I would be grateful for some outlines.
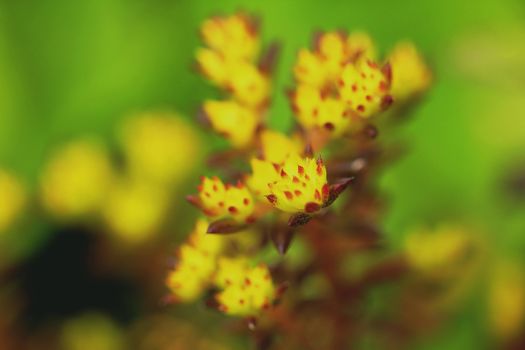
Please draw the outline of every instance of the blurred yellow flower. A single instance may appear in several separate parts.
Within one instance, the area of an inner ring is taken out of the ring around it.
[[[124,333],[112,320],[101,314],[86,314],[67,321],[62,327],[60,338],[62,349],[67,350],[122,350],[127,349]]]
[[[254,135],[259,121],[259,117],[253,110],[242,105],[235,101],[206,101],[203,106],[204,111],[214,130],[221,134],[231,142],[234,147],[243,148],[253,142]]]
[[[344,67],[349,63],[354,62],[359,58],[375,59],[375,51],[373,43],[370,37],[366,34],[361,32],[357,32],[347,35],[341,32],[324,32],[316,40],[316,44],[313,51],[303,49],[299,51],[294,69],[295,76],[298,83],[313,87],[320,90],[328,85],[335,83],[339,79]]]
[[[281,164],[292,154],[300,154],[304,148],[304,144],[302,140],[298,138],[291,138],[281,133],[267,129],[266,129],[260,134],[261,142],[261,149],[264,160],[272,163]]]
[[[106,149],[99,143],[89,140],[78,140],[64,146],[55,153],[49,161],[41,177],[41,193],[42,201],[46,209],[57,217],[68,218],[90,214],[101,208],[113,179],[113,169]]]
[[[298,120],[305,128],[310,129],[316,127],[323,128],[332,132],[333,136],[338,136],[344,133],[348,128],[351,122],[350,115],[348,111],[347,105],[341,98],[327,97],[323,96],[322,91],[312,86],[306,85],[299,85],[293,95],[293,100],[294,108],[296,112]]]
[[[341,97],[347,104],[353,113],[365,118],[372,116],[380,111],[388,101],[390,83],[390,79],[375,62],[368,59],[360,59],[354,64],[347,64],[343,70],[339,84]]]
[[[390,75],[389,66],[381,67],[375,62],[375,49],[369,36],[359,32],[348,35],[338,32],[325,32],[318,37],[313,51],[305,50],[300,51],[294,68],[297,86],[291,95],[292,104],[300,124],[307,129],[323,128],[329,131],[332,137],[342,136],[350,127],[351,123],[356,117],[367,118],[380,112],[391,104],[392,98],[389,92],[390,84]]]
[[[196,54],[197,63],[205,76],[212,82],[233,95],[238,102],[255,109],[261,106],[269,99],[269,78],[257,65],[255,61],[259,51],[259,37],[253,20],[239,13],[231,16],[214,17],[205,21],[201,28],[201,33],[207,48],[200,48]]]
[[[218,219],[227,217],[232,218],[239,222],[245,222],[250,221],[254,210],[254,203],[253,198],[250,192],[243,183],[239,182],[235,186],[228,184],[225,185],[219,178],[215,177],[210,178],[202,177],[201,183],[198,187],[200,203],[200,207],[205,215]]]
[[[251,61],[257,56],[259,48],[259,40],[256,26],[253,19],[241,13],[223,17],[218,16],[205,20],[201,27],[201,35],[203,40],[206,45],[228,59],[243,60]]]
[[[26,202],[26,192],[20,181],[11,174],[0,168],[0,233],[5,231],[10,228],[13,223],[20,214],[24,207]]]
[[[488,302],[489,322],[492,330],[495,335],[502,339],[508,339],[519,334],[525,324],[525,271],[523,267],[511,262],[501,262],[496,265],[489,281],[488,298]]]
[[[255,193],[265,196],[271,205],[285,212],[294,213],[302,212],[311,213],[318,211],[328,199],[329,193],[329,187],[327,183],[327,178],[326,169],[321,159],[316,160],[312,158],[302,158],[296,154],[291,154],[282,165],[256,159],[252,159],[252,175],[248,182]]]
[[[424,92],[429,88],[432,80],[432,74],[429,68],[426,64],[423,58],[412,43],[408,42],[401,42],[396,45],[390,54],[387,59],[391,66],[392,70],[392,74],[391,93],[396,101],[401,101],[406,100]]]
[[[406,257],[411,267],[419,271],[426,273],[446,273],[458,263],[464,257],[472,243],[470,235],[462,227],[442,226],[433,231],[425,230],[418,230],[413,232],[406,236],[404,243]]]
[[[266,265],[261,265],[251,268],[246,260],[242,259],[222,259],[219,264],[219,268],[217,274],[217,282],[218,286],[224,289],[216,295],[220,310],[228,314],[238,316],[256,316],[263,310],[269,308],[272,304],[276,296],[276,291],[272,281],[270,273]]]
[[[177,256],[178,260],[176,268],[167,276],[166,283],[172,294],[178,302],[191,302],[201,296],[205,289],[209,286],[212,281],[212,277],[217,267],[217,257],[222,251],[224,244],[220,237],[206,234],[208,225],[207,221],[202,219],[197,221],[195,228],[188,241],[179,248]]]
[[[102,211],[103,216],[111,231],[124,240],[131,243],[139,243],[149,238],[159,230],[166,216],[169,203],[169,197],[164,188],[141,181],[126,180],[115,184],[110,190]]]
[[[186,177],[195,165],[200,151],[200,141],[194,129],[175,113],[146,113],[140,114],[125,121],[120,131],[120,137],[131,176],[141,178],[156,183],[167,185],[177,184]]]

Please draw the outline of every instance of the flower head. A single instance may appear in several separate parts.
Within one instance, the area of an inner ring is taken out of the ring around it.
[[[251,268],[245,259],[232,259],[234,260],[223,259],[220,264],[217,272],[218,286],[224,289],[216,295],[220,310],[230,315],[243,316],[253,316],[270,307],[276,296],[276,290],[273,284],[269,270],[264,264]]]
[[[341,97],[347,104],[351,111],[361,117],[369,117],[380,111],[385,105],[391,102],[389,93],[390,81],[390,77],[388,71],[383,70],[375,63],[368,59],[360,59],[354,64],[346,65],[341,75],[340,86],[340,90]]]
[[[259,48],[259,40],[256,26],[253,19],[244,14],[238,13],[233,15],[221,17],[221,16],[212,17],[204,22],[201,27],[201,35],[204,42],[209,48],[219,53],[228,59],[253,61],[257,55]]]
[[[219,255],[223,250],[224,244],[220,237],[205,234],[209,223],[205,220],[198,220],[193,233],[189,236],[188,241],[180,247],[177,254],[178,262],[176,268],[167,275],[166,283],[172,294],[179,302],[189,302],[194,300],[201,296],[204,291],[212,282],[212,278],[217,266],[217,259]]]
[[[294,69],[296,79],[299,84],[303,84],[322,89],[337,82],[345,65],[354,62],[359,58],[364,57],[371,59],[375,59],[375,51],[373,43],[369,36],[365,33],[359,32],[352,33],[348,35],[341,32],[326,32],[321,34],[316,38],[314,50],[303,49],[299,51],[296,63]]]
[[[196,56],[200,69],[209,80],[223,89],[231,93],[238,102],[251,108],[258,109],[268,100],[269,92],[269,78],[257,65],[255,61],[259,51],[259,38],[254,21],[241,13],[232,16],[222,17],[215,17],[204,22],[201,29],[202,36],[207,48],[198,49]]]
[[[395,99],[402,101],[422,93],[428,89],[432,80],[432,74],[429,68],[414,45],[409,42],[401,42],[394,47],[388,58],[388,60],[392,68],[392,79],[391,92]]]
[[[302,212],[311,213],[319,211],[327,200],[329,195],[329,187],[327,181],[326,169],[321,159],[303,158],[294,153],[281,165],[257,159],[252,159],[252,176],[250,179],[250,186],[259,194],[265,197],[271,205],[285,212],[294,213]]]
[[[307,129],[323,128],[329,131],[333,137],[342,135],[348,130],[354,118],[367,118],[377,113],[389,105],[392,101],[389,91],[390,81],[388,66],[380,67],[375,61],[375,50],[369,37],[363,33],[356,33],[348,35],[338,32],[327,32],[318,37],[313,51],[304,50],[300,51],[295,67],[295,75],[298,83],[295,91],[291,94],[292,104],[301,125]]]
[[[0,232],[7,230],[17,218],[25,205],[26,199],[26,195],[25,190],[19,180],[9,173],[1,169],[0,170],[0,196],[1,200],[0,207]]]
[[[261,132],[261,148],[263,159],[271,163],[282,164],[291,154],[299,154],[304,148],[303,141],[297,138],[291,138],[281,133],[267,129]]]
[[[205,215],[218,219],[228,217],[240,222],[250,221],[254,208],[253,198],[250,192],[243,183],[239,182],[235,186],[228,184],[225,185],[219,178],[215,177],[210,178],[202,176],[201,183],[198,187],[199,193],[199,205]]]
[[[205,101],[203,109],[214,130],[223,135],[237,148],[241,148],[245,147],[251,143],[259,121],[257,114],[251,109],[244,106],[233,100],[229,101]]]

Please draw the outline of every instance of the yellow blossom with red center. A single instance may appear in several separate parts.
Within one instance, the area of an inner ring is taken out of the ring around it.
[[[273,284],[270,273],[266,265],[259,265],[255,267],[250,267],[246,259],[221,259],[217,273],[217,285],[224,289],[216,295],[216,299],[219,304],[219,309],[227,314],[238,316],[253,316],[257,315],[263,310],[269,308],[272,304],[276,297],[276,290]]]
[[[236,148],[244,148],[252,142],[255,131],[259,122],[259,117],[253,110],[242,105],[237,102],[233,101],[206,101],[203,106],[204,111],[214,130],[226,137]]]
[[[316,40],[315,49],[312,51],[305,49],[300,50],[294,68],[295,77],[299,84],[306,84],[320,89],[324,88],[328,85],[332,85],[338,80],[345,65],[349,63],[354,62],[360,57],[375,58],[375,51],[373,43],[369,36],[364,33],[358,32],[347,35],[341,32],[327,32],[320,35]]]
[[[306,85],[299,85],[293,95],[294,107],[298,120],[305,128],[310,129],[316,127],[323,128],[333,132],[333,136],[339,136],[347,130],[351,121],[347,103],[339,98],[331,96],[325,96],[322,91],[312,86]]]
[[[252,176],[249,181],[250,185],[258,195],[264,196],[271,205],[285,212],[294,213],[302,212],[311,213],[319,211],[327,200],[329,195],[329,187],[327,181],[326,169],[321,159],[302,158],[294,153],[281,165],[257,159],[252,159]]]
[[[240,222],[250,221],[254,210],[253,198],[250,192],[243,183],[239,182],[234,186],[229,184],[225,184],[217,177],[208,178],[203,176],[201,183],[198,187],[199,193],[200,207],[205,215],[218,219],[228,217]]]
[[[367,118],[379,112],[392,102],[389,92],[390,78],[388,66],[381,68],[375,62],[375,49],[369,36],[363,33],[355,33],[348,35],[338,32],[328,32],[318,36],[314,51],[300,50],[295,67],[295,74],[298,84],[291,96],[294,110],[301,125],[307,129],[323,128],[331,132],[332,137],[340,136],[348,130],[354,117]]]
[[[432,73],[422,57],[413,44],[409,42],[401,42],[396,45],[388,57],[388,61],[392,68],[392,77],[391,92],[396,100],[405,100],[418,95],[427,90],[432,80]]]
[[[346,65],[341,75],[341,79],[339,82],[339,91],[342,99],[347,105],[352,112],[361,117],[367,118],[379,112],[392,101],[389,94],[390,84],[390,77],[388,71],[384,71],[375,63],[368,59],[360,59],[354,64],[350,64]]]

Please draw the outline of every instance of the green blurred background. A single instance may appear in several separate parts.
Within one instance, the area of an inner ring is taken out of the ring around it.
[[[17,173],[34,189],[49,150],[58,144],[78,136],[99,135],[111,142],[117,122],[131,112],[159,108],[174,109],[193,119],[201,101],[217,93],[193,69],[194,52],[199,45],[198,27],[206,16],[243,9],[261,17],[263,36],[266,41],[277,39],[284,45],[276,73],[274,101],[270,114],[270,125],[282,130],[290,129],[293,118],[283,90],[293,84],[291,71],[297,49],[308,45],[313,31],[334,29],[365,30],[375,39],[380,51],[385,54],[398,40],[411,39],[425,55],[434,70],[435,84],[415,115],[395,136],[408,145],[409,153],[384,175],[382,186],[390,201],[386,219],[387,232],[395,245],[407,230],[419,225],[446,221],[471,223],[486,234],[496,254],[521,256],[525,245],[525,194],[507,185],[515,175],[525,177],[525,4],[524,0],[436,1],[400,0],[396,1],[264,0],[241,1],[139,0],[46,1],[0,0],[0,165]],[[475,300],[454,321],[422,347],[426,349],[480,349],[484,341]],[[217,138],[213,138],[212,145],[221,145]]]

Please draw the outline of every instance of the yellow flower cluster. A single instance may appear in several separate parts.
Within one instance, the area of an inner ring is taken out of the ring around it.
[[[138,244],[152,237],[164,224],[171,205],[170,196],[186,178],[194,166],[200,151],[199,139],[194,129],[177,114],[165,112],[149,112],[133,115],[125,119],[118,131],[123,163],[121,168],[117,168],[111,158],[108,150],[99,142],[88,139],[81,139],[66,144],[52,155],[41,177],[40,192],[45,209],[60,219],[73,220],[93,215],[101,218],[110,232],[123,241],[133,244]]]
[[[254,211],[258,202],[269,203],[274,207],[288,213],[313,213],[321,209],[328,200],[330,188],[327,182],[327,172],[322,160],[299,156],[300,143],[276,132],[265,130],[261,135],[262,158],[251,158],[252,174],[246,178],[246,186],[240,181],[234,186],[225,184],[217,177],[203,177],[198,188],[199,194],[198,199],[190,196],[190,201],[197,205],[205,215],[213,219],[231,218],[240,223],[249,223],[255,221]]]
[[[291,213],[297,213],[301,212],[312,213],[320,209],[328,198],[329,190],[326,175],[326,169],[321,159],[314,160],[308,157],[300,157],[299,152],[301,144],[285,137],[284,135],[270,131],[264,131],[261,136],[262,159],[258,158],[251,158],[252,175],[246,180],[250,188],[259,198],[265,198],[272,206],[283,211]]]
[[[179,302],[188,302],[196,299],[201,296],[204,291],[209,285],[216,268],[217,259],[223,248],[224,241],[219,236],[209,235],[206,234],[208,224],[206,220],[198,220],[193,232],[188,239],[188,242],[184,244],[179,248],[177,256],[178,259],[176,268],[167,276],[166,283],[172,293]]]
[[[376,60],[375,49],[372,41],[365,33],[355,33],[348,35],[338,32],[328,32],[322,34],[317,38],[315,47],[312,51],[304,49],[299,52],[294,70],[297,83],[297,87],[291,96],[293,107],[302,126],[306,129],[327,129],[333,137],[343,135],[352,126],[352,121],[361,118],[368,118],[387,108],[395,100],[407,99],[427,88],[430,81],[430,72],[412,44],[403,43],[398,45],[383,65],[379,65]]]
[[[272,206],[286,212],[293,213],[297,213],[301,212],[312,213],[318,211],[328,199],[329,193],[329,188],[326,176],[326,169],[321,159],[302,158],[296,154],[292,154],[281,164],[279,164],[254,158],[251,162],[253,174],[250,179],[251,186],[256,192],[265,196]]]
[[[269,98],[270,88],[268,75],[257,64],[260,42],[254,19],[239,13],[231,16],[214,17],[205,21],[201,28],[201,34],[206,47],[198,50],[196,54],[197,62],[203,74],[213,83],[231,95],[229,99],[220,101],[210,100],[204,103],[203,110],[215,131],[229,139],[234,147],[243,148],[252,142],[253,137]]]
[[[392,50],[387,59],[392,68],[392,73],[391,92],[395,100],[402,102],[418,96],[428,89],[432,81],[432,73],[420,54],[412,43],[408,42],[400,42]]]
[[[276,290],[274,286],[267,266],[261,264],[255,267],[251,267],[247,260],[242,258],[223,258],[219,260],[216,278],[216,283],[218,287],[222,288],[222,291],[216,295],[220,310],[228,314],[238,316],[248,316],[255,315],[262,310],[268,309],[276,297]]]
[[[26,201],[26,192],[23,186],[18,179],[11,174],[4,170],[0,169],[0,233],[5,231],[10,228],[14,221],[15,221],[22,211]]]
[[[199,220],[194,231],[190,236],[185,244],[180,247],[178,253],[178,263],[175,269],[168,275],[166,283],[175,299],[180,302],[188,302],[193,301],[200,297],[206,289],[212,286],[223,290],[216,295],[220,310],[228,314],[242,316],[254,316],[271,305],[275,298],[275,289],[268,268],[263,265],[251,268],[247,259],[243,257],[229,258],[222,256],[227,240],[220,236],[206,234],[208,223],[204,220]]]
[[[392,101],[389,93],[390,85],[390,75],[389,66],[380,67],[374,60],[374,47],[369,37],[361,33],[347,35],[337,32],[327,32],[319,36],[313,51],[304,49],[299,52],[294,70],[298,86],[292,95],[292,102],[300,123],[307,129],[316,128],[325,128],[338,137],[347,130],[353,118],[358,117],[367,118],[377,113]]]
[[[235,186],[229,184],[225,184],[217,177],[208,178],[203,176],[201,183],[198,187],[199,195],[199,205],[205,215],[215,218],[223,218],[228,217],[240,222],[249,222],[253,220],[251,216],[254,210],[254,201],[250,191],[246,188],[242,182],[238,182]]]

